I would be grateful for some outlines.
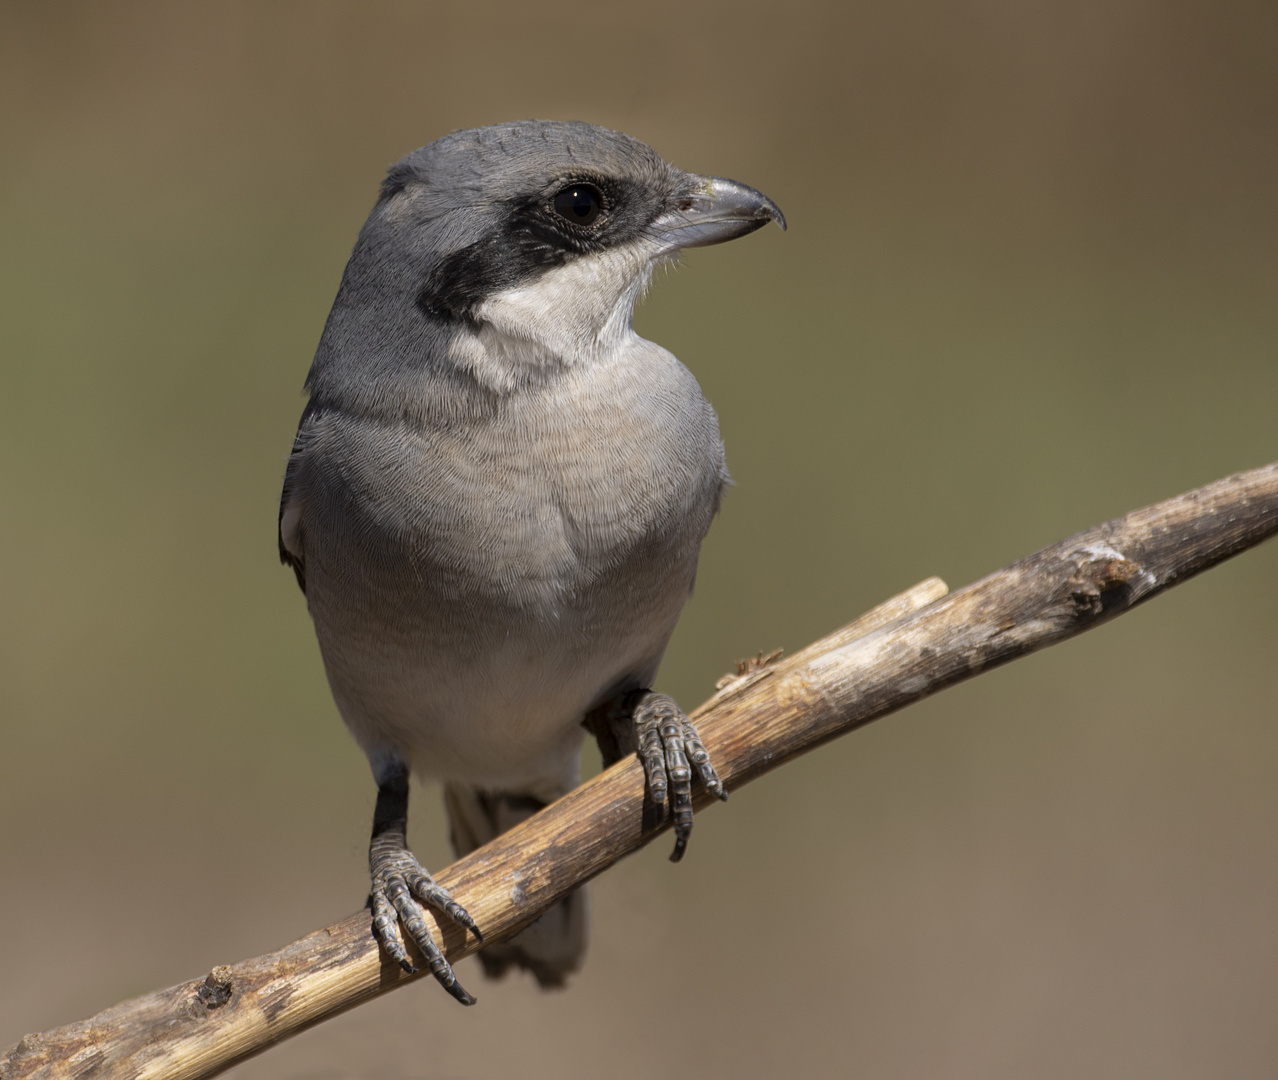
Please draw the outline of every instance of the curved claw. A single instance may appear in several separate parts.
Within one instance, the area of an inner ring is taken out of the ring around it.
[[[669,857],[670,862],[675,863],[680,862],[686,850],[688,836],[686,833],[676,833],[675,845]]]

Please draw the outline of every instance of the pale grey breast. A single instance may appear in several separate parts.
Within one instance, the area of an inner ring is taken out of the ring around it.
[[[357,737],[368,730],[392,743],[415,741],[444,760],[453,751],[471,761],[514,746],[484,746],[461,711],[483,726],[505,716],[523,755],[577,719],[599,694],[619,681],[649,677],[692,586],[699,547],[716,509],[726,476],[715,415],[689,372],[662,348],[633,337],[627,347],[596,363],[563,369],[537,386],[494,398],[484,416],[468,415],[464,423],[360,417],[323,409],[311,420],[294,473],[307,566],[307,594],[336,698]]]

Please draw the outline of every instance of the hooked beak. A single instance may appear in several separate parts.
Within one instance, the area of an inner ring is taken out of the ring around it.
[[[775,220],[784,231],[787,224],[781,210],[761,192],[735,181],[718,177],[692,176],[693,190],[681,199],[677,207],[661,215],[654,223],[664,254],[672,254],[682,249],[717,244],[746,235]]]

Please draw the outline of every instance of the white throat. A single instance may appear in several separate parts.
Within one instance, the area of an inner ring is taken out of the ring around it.
[[[579,257],[551,269],[529,282],[492,294],[474,310],[475,327],[457,334],[449,348],[452,359],[494,390],[507,391],[549,369],[604,360],[637,337],[632,327],[633,308],[649,280],[653,266],[653,252],[643,243],[634,243]]]

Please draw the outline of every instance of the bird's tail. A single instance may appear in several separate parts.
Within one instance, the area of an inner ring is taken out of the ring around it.
[[[488,977],[500,977],[513,965],[531,972],[541,987],[562,987],[567,975],[577,971],[584,956],[588,934],[589,908],[586,886],[582,886],[510,939],[483,947],[477,954]],[[535,813],[566,792],[553,785],[530,792],[488,792],[461,783],[445,783],[444,799],[449,821],[451,845],[459,858]]]

